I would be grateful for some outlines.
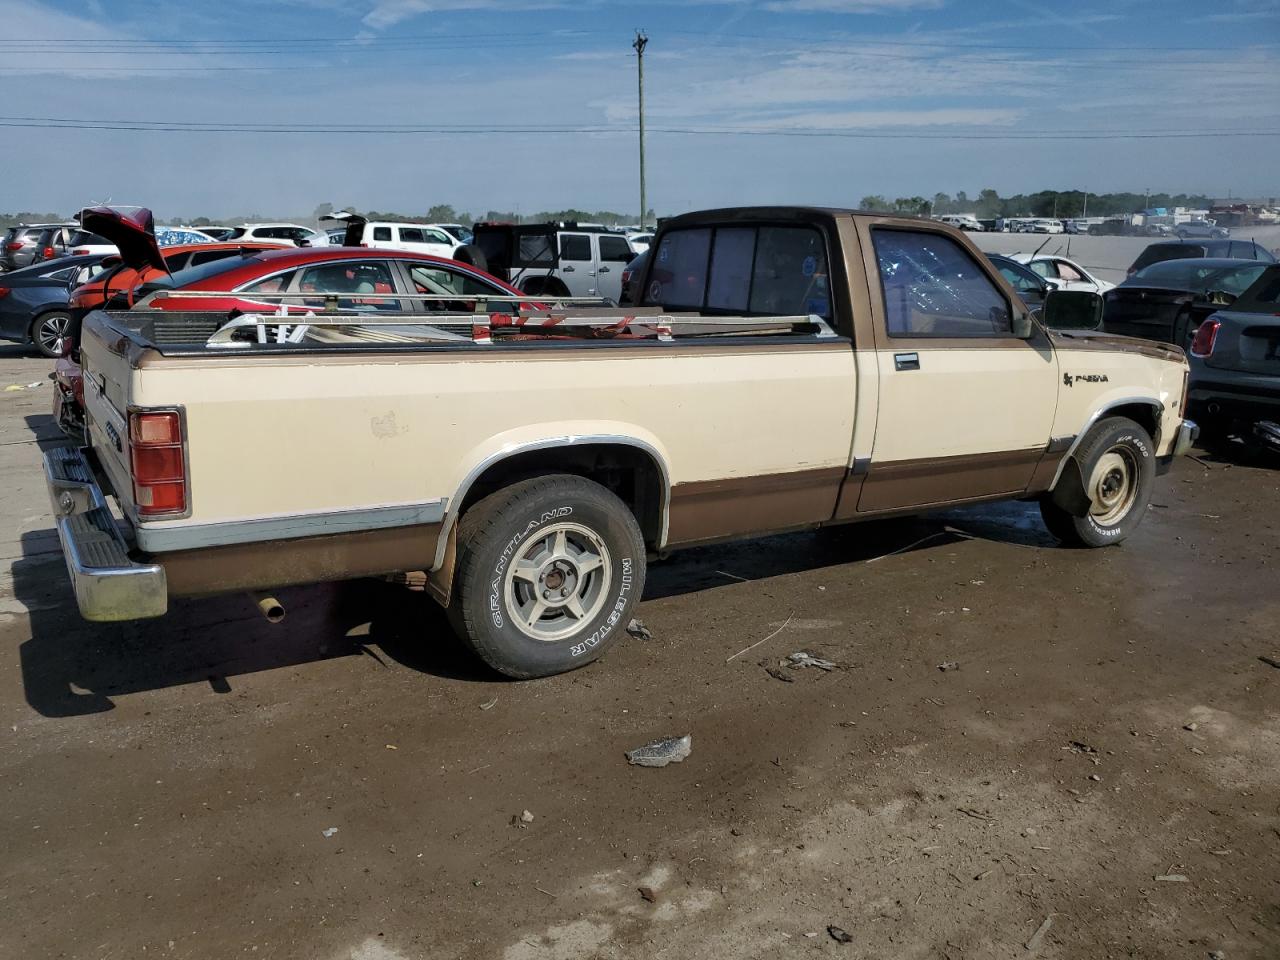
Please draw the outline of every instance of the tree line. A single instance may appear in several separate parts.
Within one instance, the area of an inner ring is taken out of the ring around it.
[[[995,189],[985,188],[971,199],[965,191],[959,191],[953,196],[940,192],[929,198],[918,196],[889,199],[881,195],[869,195],[861,198],[859,209],[917,215],[972,214],[981,219],[1008,217],[1045,217],[1072,218],[1086,216],[1112,216],[1139,212],[1150,207],[1181,207],[1207,209],[1213,201],[1206,195],[1157,193],[1149,194],[1123,192],[1099,194],[1076,190],[1061,191],[1047,190],[1002,198]]]

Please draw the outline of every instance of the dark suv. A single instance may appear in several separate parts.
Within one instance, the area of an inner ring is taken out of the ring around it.
[[[1126,274],[1131,277],[1138,271],[1155,263],[1174,259],[1219,258],[1253,260],[1272,264],[1277,260],[1268,249],[1250,240],[1220,239],[1172,241],[1149,244],[1128,269]]]

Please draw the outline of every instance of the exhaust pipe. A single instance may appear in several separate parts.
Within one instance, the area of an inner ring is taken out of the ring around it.
[[[263,617],[271,624],[278,624],[284,620],[286,613],[284,606],[274,596],[258,593],[250,593],[250,597]]]

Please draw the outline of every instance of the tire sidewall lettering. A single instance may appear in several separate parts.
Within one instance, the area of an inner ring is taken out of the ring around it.
[[[506,625],[503,614],[502,592],[503,580],[507,566],[521,544],[535,531],[549,523],[572,515],[575,509],[571,506],[565,505],[544,511],[536,519],[530,520],[524,528],[512,536],[500,553],[489,581],[489,591],[486,604],[491,620],[496,628],[501,629]]]

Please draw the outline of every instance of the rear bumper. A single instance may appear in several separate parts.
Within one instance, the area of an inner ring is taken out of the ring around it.
[[[1202,379],[1198,377],[1192,381],[1188,394],[1188,408],[1199,416],[1208,419],[1280,419],[1280,378],[1259,374],[1239,373],[1220,380]]]
[[[129,559],[128,548],[105,501],[89,460],[81,449],[61,448],[49,451],[44,458],[45,473],[59,538],[81,615],[87,620],[105,622],[161,617],[167,610],[168,594],[164,568],[157,564],[138,564]]]
[[[1187,454],[1194,445],[1200,435],[1200,427],[1193,421],[1184,419],[1180,423],[1175,437],[1173,446],[1169,454],[1157,458],[1156,465],[1156,475],[1164,475],[1171,469],[1174,459]]]

